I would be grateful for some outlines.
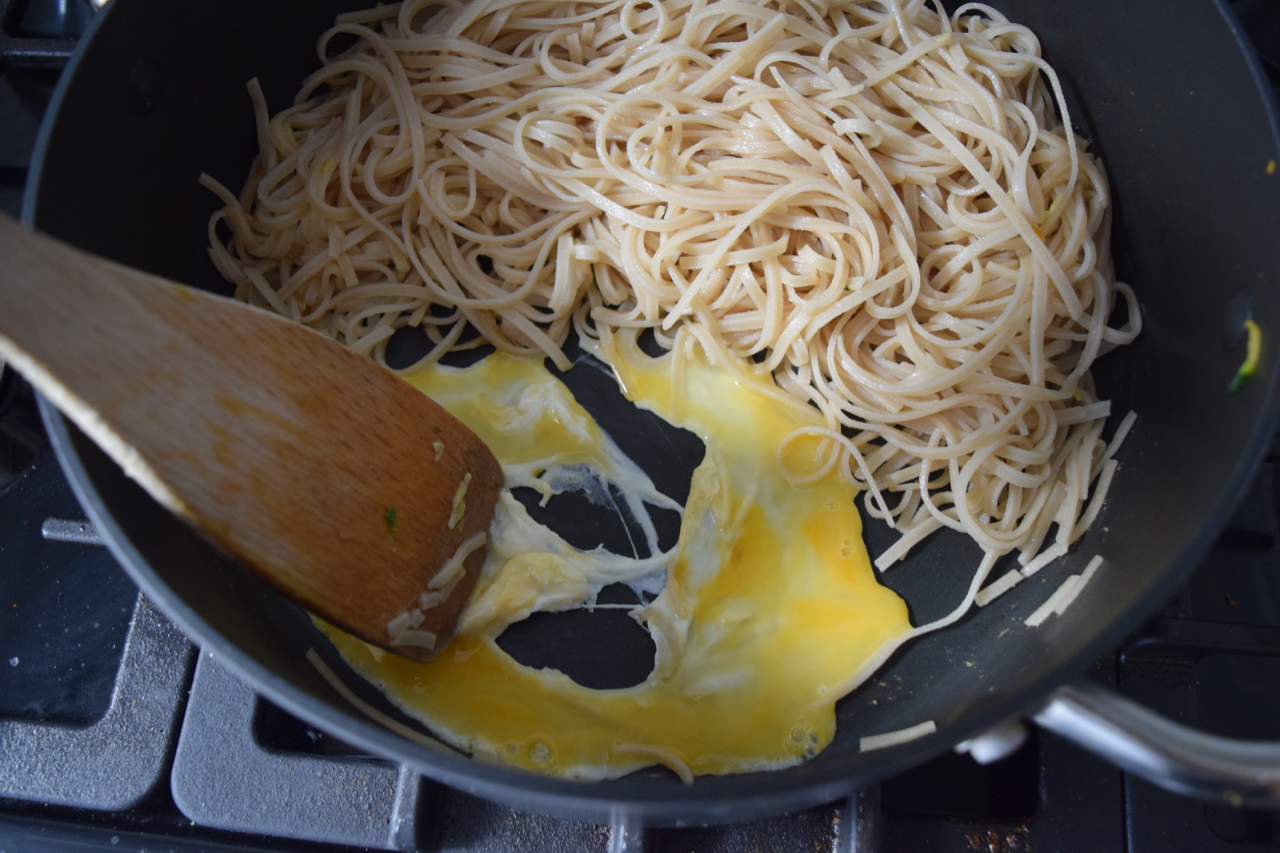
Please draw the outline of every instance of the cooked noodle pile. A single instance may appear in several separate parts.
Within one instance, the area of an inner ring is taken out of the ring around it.
[[[1100,435],[1110,404],[1097,400],[1088,370],[1096,356],[1135,337],[1141,322],[1131,290],[1113,281],[1108,244],[1108,191],[1104,173],[1074,134],[1055,79],[1032,33],[985,6],[967,3],[947,18],[921,0],[831,3],[814,0],[482,0],[465,5],[413,0],[342,18],[319,42],[322,57],[355,39],[306,81],[294,105],[271,118],[254,83],[261,152],[238,199],[206,176],[227,205],[209,223],[213,259],[242,299],[272,308],[382,361],[387,339],[402,326],[421,326],[435,346],[427,361],[462,345],[467,325],[500,349],[567,362],[560,348],[572,327],[588,337],[610,336],[619,328],[648,329],[679,355],[698,345],[730,366],[772,373],[783,397],[820,408],[829,427],[798,437],[818,447],[819,470],[791,472],[797,482],[837,470],[871,495],[866,507],[904,535],[878,562],[883,568],[940,526],[964,530],[992,556],[1018,549],[1024,565],[1057,557],[1092,522],[1116,465]],[[1118,293],[1129,303],[1124,328],[1107,326]],[[1057,541],[1040,553],[1054,521]]]

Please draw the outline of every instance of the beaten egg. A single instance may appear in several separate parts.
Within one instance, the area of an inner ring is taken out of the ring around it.
[[[850,488],[833,473],[799,487],[785,473],[815,469],[815,444],[782,440],[798,428],[822,425],[815,410],[784,400],[766,379],[689,351],[676,371],[671,353],[655,359],[642,352],[633,333],[616,333],[590,346],[610,366],[626,398],[702,438],[706,451],[683,507],[660,493],[541,362],[496,353],[465,369],[431,365],[404,378],[449,409],[492,447],[506,474],[482,574],[455,638],[437,659],[420,665],[321,625],[350,667],[380,688],[396,705],[454,747],[542,773],[582,780],[613,778],[652,764],[666,765],[687,781],[694,775],[770,770],[798,763],[823,749],[835,736],[835,704],[882,663],[911,628],[904,601],[878,583],[862,543],[861,522]],[[535,612],[591,606],[602,587],[618,581],[661,592],[631,612],[652,636],[656,650],[653,670],[643,683],[623,689],[587,689],[557,670],[528,668],[496,643],[505,628]],[[532,518],[511,491],[522,486],[536,489],[545,497],[570,489],[604,500],[611,485],[644,529],[653,556],[643,559],[575,548]],[[683,512],[678,544],[661,552],[645,504]]]

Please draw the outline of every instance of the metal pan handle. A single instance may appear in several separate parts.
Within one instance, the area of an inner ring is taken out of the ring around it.
[[[1168,790],[1236,806],[1275,808],[1280,806],[1280,742],[1244,741],[1208,734],[1165,718],[1117,692],[1094,682],[1083,680],[1058,688],[1033,718],[1039,725],[1068,739],[1124,769]]]

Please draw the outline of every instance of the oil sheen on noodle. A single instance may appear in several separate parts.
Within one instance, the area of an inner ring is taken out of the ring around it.
[[[662,497],[540,362],[496,354],[467,369],[429,367],[405,378],[451,410],[491,445],[508,476],[492,531],[490,551],[474,599],[450,648],[428,665],[415,664],[322,626],[350,665],[386,692],[394,702],[454,746],[540,772],[576,779],[609,779],[657,762],[682,774],[721,774],[778,768],[800,762],[825,747],[835,734],[834,704],[879,665],[911,627],[902,599],[877,583],[861,540],[861,522],[849,488],[833,474],[803,489],[788,484],[781,466],[803,471],[805,446],[793,442],[783,460],[777,451],[787,433],[821,421],[811,408],[781,404],[755,379],[691,355],[674,390],[670,356],[651,360],[626,333],[607,338],[596,353],[611,364],[627,398],[701,437],[707,454],[693,477],[677,547],[648,560],[577,550],[531,519],[509,490],[523,484],[549,490],[580,486],[585,465],[628,497],[661,505]],[[625,689],[597,690],[580,686],[556,670],[532,670],[513,659],[494,642],[506,626],[540,610],[562,610],[588,603],[607,582],[641,582],[656,571],[666,579],[660,596],[634,613],[656,641],[655,669],[644,683]]]

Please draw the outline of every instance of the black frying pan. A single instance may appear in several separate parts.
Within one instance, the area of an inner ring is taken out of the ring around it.
[[[1280,158],[1270,97],[1261,94],[1260,73],[1228,11],[1210,0],[1000,0],[1000,9],[1036,30],[1065,83],[1075,120],[1107,164],[1115,197],[1114,253],[1120,278],[1133,284],[1144,308],[1145,332],[1136,344],[1105,358],[1094,368],[1098,384],[1117,412],[1138,412],[1106,510],[1071,556],[945,632],[914,643],[838,706],[839,731],[830,748],[806,764],[779,772],[699,779],[688,789],[665,770],[651,769],[608,783],[580,784],[539,777],[416,745],[365,720],[334,693],[302,658],[316,638],[298,611],[219,558],[150,500],[49,406],[44,410],[55,444],[79,498],[134,578],[172,618],[266,695],[295,714],[377,754],[394,757],[445,783],[506,803],[596,821],[624,812],[654,823],[728,821],[825,802],[908,768],[1013,715],[1033,711],[1057,687],[1074,678],[1173,594],[1219,531],[1248,482],[1275,426],[1277,341],[1280,337],[1280,174],[1267,175],[1267,162]],[[225,0],[216,4],[113,0],[65,72],[42,133],[24,214],[37,227],[116,260],[216,291],[227,290],[205,256],[207,218],[217,201],[195,183],[202,170],[238,188],[255,151],[247,78],[259,76],[273,111],[287,105],[303,76],[316,65],[314,39],[348,3],[340,0]],[[938,534],[884,579],[908,600],[917,625],[949,610],[959,598],[980,556],[963,536]],[[1033,630],[1021,622],[1063,578],[1100,552],[1109,562],[1065,615]],[[1242,319],[1253,317],[1265,331],[1263,359],[1256,378],[1236,395],[1224,391],[1244,355]],[[931,718],[937,734],[890,749],[860,755],[858,736],[898,729]],[[873,555],[892,535],[873,522],[866,535]]]

